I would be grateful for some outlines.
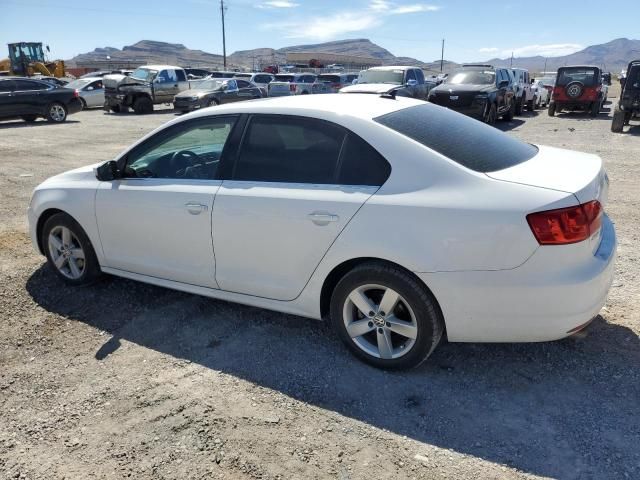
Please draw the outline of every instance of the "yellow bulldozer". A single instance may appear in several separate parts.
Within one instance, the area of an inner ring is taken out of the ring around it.
[[[65,76],[65,66],[63,60],[47,61],[44,54],[42,42],[20,42],[8,44],[9,54],[9,58],[0,60],[0,75],[32,76],[38,74],[60,78]],[[48,45],[46,48],[48,52],[50,51]]]

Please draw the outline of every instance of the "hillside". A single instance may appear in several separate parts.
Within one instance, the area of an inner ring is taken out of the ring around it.
[[[619,38],[604,44],[590,46],[578,52],[564,56],[548,58],[546,65],[547,71],[554,70],[561,66],[568,65],[592,65],[599,66],[607,70],[615,73],[626,67],[629,61],[633,59],[640,58],[640,40],[633,40],[625,38]],[[513,63],[514,67],[526,68],[533,71],[542,71],[545,66],[545,58],[541,56],[527,57],[514,58]],[[502,65],[510,63],[510,58],[495,58],[485,62],[493,64]]]
[[[223,60],[221,55],[208,53],[201,50],[190,50],[183,45],[149,40],[143,40],[131,46],[126,46],[121,50],[112,47],[98,48],[91,52],[85,53],[68,60],[69,65],[82,64],[87,62],[106,61],[108,55],[113,62],[127,62],[132,64],[157,63],[163,63],[176,64],[184,66],[222,66]],[[261,48],[234,52],[228,56],[228,66],[232,67],[249,68],[258,63],[286,63],[286,52],[321,52],[380,58],[386,64],[398,63],[416,65],[423,65],[419,60],[407,57],[396,57],[387,50],[366,39],[355,39],[330,42],[319,44],[291,46],[279,49]]]

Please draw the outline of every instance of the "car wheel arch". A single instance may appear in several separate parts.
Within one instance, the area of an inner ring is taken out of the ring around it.
[[[331,297],[334,290],[338,283],[348,272],[361,265],[367,263],[373,263],[382,264],[386,266],[392,266],[401,269],[414,278],[426,289],[434,300],[438,309],[443,313],[438,300],[429,286],[425,284],[423,280],[408,269],[399,264],[392,261],[374,257],[359,257],[346,260],[334,267],[325,278],[321,288],[320,297],[320,312],[322,320],[327,320],[330,312]],[[443,338],[446,334],[446,320],[442,314],[444,321],[444,331]]]
[[[37,221],[36,228],[36,237],[38,248],[40,253],[44,255],[45,254],[44,247],[42,244],[42,233],[44,225],[49,218],[56,214],[60,213],[64,213],[68,215],[68,213],[56,208],[48,208],[40,214]]]

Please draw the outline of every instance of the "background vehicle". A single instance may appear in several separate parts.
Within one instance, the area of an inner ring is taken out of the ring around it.
[[[30,78],[32,78],[38,80],[45,81],[60,87],[67,85],[69,82],[69,80],[61,78],[52,77],[48,76],[36,75]]]
[[[142,139],[114,160],[53,177],[35,189],[28,212],[30,233],[35,247],[46,256],[57,277],[74,286],[92,281],[103,272],[190,292],[314,318],[329,318],[341,339],[356,356],[381,368],[407,368],[421,363],[437,345],[446,326],[449,341],[546,341],[569,336],[596,315],[604,302],[613,277],[616,241],[614,227],[605,214],[608,182],[599,156],[527,144],[472,119],[420,100],[366,95],[313,96],[224,105],[177,118]]]
[[[0,74],[7,75],[28,76],[32,76],[38,73],[47,76],[59,78],[65,76],[65,65],[63,60],[47,61],[43,50],[43,44],[40,42],[21,42],[8,44],[9,55],[9,59],[0,60]],[[49,46],[45,47],[49,52]]]
[[[314,86],[317,78],[315,74],[303,73],[296,74],[292,73],[290,74],[277,74],[272,82],[268,85],[268,96],[273,97],[280,96],[299,95],[303,95],[315,93]]]
[[[512,120],[515,112],[516,102],[511,75],[507,68],[498,68],[488,65],[465,66],[451,73],[447,78],[445,82],[430,91],[428,101],[449,108],[492,125],[500,116],[508,121]]]
[[[258,86],[261,90],[264,97],[268,96],[268,85],[276,78],[272,75],[267,73],[237,73],[232,77],[243,79]]]
[[[234,77],[238,72],[230,71],[212,71],[211,73],[210,71],[208,78],[222,78],[226,79]]]
[[[104,108],[113,112],[126,112],[131,106],[136,114],[152,113],[154,104],[170,103],[179,92],[190,89],[191,85],[187,79],[184,69],[168,65],[147,65],[137,68],[130,76],[120,75],[107,75],[103,77],[103,81],[105,89],[105,101]]]
[[[542,84],[549,94],[549,99],[551,98],[555,84],[556,79],[556,75],[555,74],[553,75],[549,75],[538,78],[535,79],[536,83],[538,82]]]
[[[532,80],[531,89],[534,95],[536,101],[535,108],[538,108],[542,106],[547,107],[549,102],[550,96],[549,91],[545,85],[539,80]]]
[[[134,70],[119,69],[121,70],[106,70],[90,72],[83,75],[79,77],[80,79],[85,78],[95,78],[102,77],[113,74],[129,76]]]
[[[386,66],[382,67],[374,67],[360,72],[358,79],[357,84],[340,89],[340,93],[368,93],[379,94],[387,92],[396,86],[402,86],[402,88],[396,89],[396,95],[426,100],[430,90],[436,86],[435,82],[425,80],[424,73],[420,68],[403,66]]]
[[[175,96],[173,103],[175,109],[185,113],[196,109],[244,100],[248,100],[262,98],[262,91],[257,85],[242,79],[208,79],[200,83],[192,89],[184,91]]]
[[[83,108],[103,107],[105,99],[104,93],[103,78],[101,77],[90,78],[83,78],[72,81],[65,87],[72,89],[76,89],[79,93]]]
[[[619,133],[623,131],[623,126],[630,123],[632,118],[640,117],[640,59],[630,62],[627,68],[626,80],[622,88],[619,100],[615,107],[614,112],[611,129],[614,132]]]
[[[602,82],[601,71],[599,67],[591,66],[569,66],[559,68],[550,104],[548,110],[550,116],[560,113],[563,109],[574,110],[583,110],[589,112],[592,117],[597,116],[602,106],[604,99],[602,89]]]
[[[317,80],[319,82],[328,84],[330,91],[334,93],[338,92],[342,88],[352,85],[354,80],[358,79],[358,73],[326,73],[318,75]]]
[[[535,104],[537,100],[531,88],[531,81],[528,70],[517,68],[512,68],[511,71],[514,77],[516,90],[515,92],[516,102],[515,115],[520,115],[525,107],[530,111],[533,111]]]
[[[33,122],[39,117],[45,117],[49,122],[59,123],[64,122],[69,114],[75,113],[83,109],[77,91],[72,89],[58,87],[46,82],[23,77],[0,77],[0,119],[21,118],[28,122]]]
[[[186,72],[188,80],[195,79],[203,79],[211,75],[211,72],[208,70],[196,68],[185,68],[185,74]]]

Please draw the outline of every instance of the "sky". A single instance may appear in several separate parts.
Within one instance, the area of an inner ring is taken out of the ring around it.
[[[604,43],[619,37],[639,39],[640,0],[597,1],[535,0],[521,1],[465,0],[307,0],[225,0],[227,54],[240,50],[269,47],[274,48],[352,38],[368,38],[397,56],[409,56],[424,61],[440,59],[442,38],[445,38],[445,59],[458,62],[485,60],[496,57],[544,55],[552,57],[572,53],[590,45]],[[0,44],[21,41],[40,41],[51,46],[51,57],[65,59],[105,46],[120,48],[143,39],[180,43],[191,49],[199,49],[212,53],[222,53],[220,0],[112,0],[97,2],[70,0],[0,0]]]

